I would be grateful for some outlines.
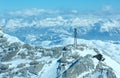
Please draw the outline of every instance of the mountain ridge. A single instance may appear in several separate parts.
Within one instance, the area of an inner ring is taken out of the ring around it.
[[[48,76],[51,78],[55,78],[61,76],[65,76],[66,73],[66,77],[73,78],[80,78],[82,77],[89,78],[93,77],[92,78],[96,77],[97,78],[101,77],[114,78],[119,78],[119,72],[120,64],[115,61],[117,60],[113,60],[111,56],[107,56],[102,50],[92,47],[89,46],[85,44],[81,44],[83,43],[77,45],[77,48],[74,48],[73,45],[59,46],[60,47],[45,48],[38,46],[32,46],[28,44],[21,43],[19,40],[19,39],[13,42],[13,40],[16,38],[14,37],[13,36],[11,40],[11,36],[7,35],[2,32],[0,32],[1,36],[0,38],[0,42],[1,46],[0,53],[1,58],[0,59],[1,60],[0,67],[0,77],[4,77],[21,78],[28,77],[35,78],[33,77],[40,78],[48,78]],[[99,54],[100,52],[106,60],[104,62],[100,62],[96,59],[92,58],[93,55]],[[64,47],[66,47],[66,50],[63,50]],[[60,68],[59,70],[59,65],[62,69],[62,71]],[[116,64],[114,65],[114,67],[112,63]],[[56,71],[58,70],[61,72]],[[109,62],[110,60],[111,62],[111,63]],[[50,71],[53,70],[53,72]],[[7,46],[6,44],[7,42]],[[65,65],[65,69],[64,67]],[[102,70],[102,74],[101,72]],[[72,73],[74,74],[71,74]],[[46,75],[47,74],[49,75]]]

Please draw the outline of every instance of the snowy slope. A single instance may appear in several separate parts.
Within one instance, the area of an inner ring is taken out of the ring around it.
[[[82,77],[89,78],[95,78],[93,77],[99,78],[100,75],[101,77],[101,68],[103,69],[102,76],[105,78],[110,78],[110,77],[114,78],[118,78],[120,77],[119,72],[120,74],[119,68],[120,70],[120,64],[114,59],[108,55],[103,51],[87,44],[86,46],[87,41],[82,40],[79,40],[79,45],[77,45],[77,49],[74,48],[73,45],[71,45],[65,44],[67,45],[63,47],[62,45],[58,47],[46,48],[45,48],[38,46],[31,46],[27,44],[22,43],[17,39],[1,32],[0,34],[4,36],[1,36],[0,41],[5,38],[7,39],[3,42],[0,42],[1,46],[2,44],[1,50],[0,55],[1,55],[0,72],[0,76],[1,78],[4,77],[21,78],[25,78],[29,77],[34,78],[54,78],[58,77],[65,76],[69,78],[84,78]],[[99,62],[96,58],[92,58],[92,56],[97,54],[100,53],[101,53],[105,59],[105,61],[103,62]],[[68,48],[64,51],[63,50],[64,47]],[[5,45],[6,41],[8,44],[9,45]],[[4,49],[6,53],[4,55]],[[61,69],[60,71],[59,67],[60,65]],[[71,44],[72,42],[72,37],[71,39]],[[16,40],[14,43],[13,40]],[[19,43],[19,44],[17,43],[18,41]],[[4,48],[2,48],[2,47],[6,47]],[[93,42],[92,40],[91,42]],[[64,56],[63,55],[64,52]],[[7,54],[7,58],[6,56]],[[113,64],[114,62],[114,66]],[[70,38],[69,39],[70,41]],[[8,58],[10,59],[7,59]]]

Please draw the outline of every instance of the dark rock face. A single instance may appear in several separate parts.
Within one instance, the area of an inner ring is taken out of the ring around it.
[[[31,50],[33,47],[28,44],[24,44],[22,47],[23,48],[27,48],[25,49]]]
[[[4,64],[0,64],[0,73],[4,73],[9,71],[8,68],[9,70],[9,65]]]
[[[96,67],[95,71],[92,72],[93,75],[96,75],[96,77],[101,78],[117,78],[114,72],[113,73],[113,69],[104,64],[105,63],[99,62]],[[90,75],[90,77],[91,77],[91,76]]]
[[[67,74],[66,74],[68,78],[76,78],[81,74],[86,71],[88,71],[92,69],[94,69],[94,65],[92,59],[89,57],[88,56],[81,58],[79,61],[79,62],[69,69],[68,68]]]
[[[31,64],[29,65],[36,65],[40,63],[37,61],[33,61],[29,63]]]
[[[21,68],[25,66],[25,65],[26,64],[22,63],[18,65],[17,64],[17,68]]]
[[[3,62],[4,61],[10,61],[17,53],[20,49],[21,47],[21,43],[16,42],[12,43],[7,42],[7,38],[3,36],[3,37],[0,38],[0,46],[3,50],[3,52],[1,52],[0,56],[1,56],[0,60]]]
[[[0,64],[0,69],[2,70],[6,70],[10,67],[8,66],[10,65]]]
[[[34,74],[37,75],[42,69],[44,65],[42,64],[36,64],[38,65],[33,65],[28,68],[29,72]]]
[[[107,78],[117,78],[115,74],[114,74],[112,70],[108,69],[106,74],[107,76]]]
[[[25,68],[23,68],[19,70],[16,72],[16,76],[17,75],[20,77],[27,77],[28,73],[27,75],[27,69]]]
[[[7,54],[1,59],[2,62],[6,61],[10,61],[17,53],[18,52],[11,52]]]
[[[8,51],[7,49],[8,53],[4,56],[3,57],[1,60],[2,61],[10,61],[15,55],[16,57],[16,55],[20,49],[21,45],[22,44],[16,42],[14,43],[13,43],[8,46]]]

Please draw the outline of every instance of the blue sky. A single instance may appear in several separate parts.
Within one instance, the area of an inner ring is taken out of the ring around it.
[[[118,9],[120,8],[120,0],[0,0],[0,10],[7,10],[22,9],[34,8],[49,9],[70,9],[85,10],[97,10],[102,9],[102,8],[107,6]]]

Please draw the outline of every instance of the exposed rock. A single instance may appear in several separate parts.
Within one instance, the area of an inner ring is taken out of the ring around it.
[[[14,51],[12,52],[11,52],[5,55],[1,60],[2,62],[7,61],[9,61],[18,53]]]
[[[1,78],[7,78],[9,77],[5,74],[1,76],[3,77]]]
[[[40,63],[37,61],[33,61],[29,63],[31,64],[29,65],[36,65]]]
[[[9,66],[10,65],[0,64],[0,65],[0,73],[4,73],[10,71],[8,70]]]
[[[9,67],[9,65],[4,64],[0,64],[0,70],[7,70]]]
[[[100,69],[104,69],[104,67],[108,67],[100,61],[99,62],[96,67],[95,71],[99,71]]]
[[[97,48],[93,48],[94,51],[99,54],[100,53],[98,49]]]
[[[83,57],[79,55],[81,54],[76,51],[75,53],[72,53],[72,50],[76,50],[73,47],[73,45],[67,45],[65,49],[63,49],[63,47],[45,48],[37,46],[35,47],[28,44],[26,44],[22,45],[22,44],[17,42],[11,43],[8,42],[6,37],[4,37],[4,35],[0,33],[0,60],[1,60],[0,62],[7,62],[8,61],[13,64],[15,58],[20,59],[20,61],[22,57],[22,61],[27,60],[32,60],[29,64],[28,66],[26,61],[26,63],[19,62],[21,63],[17,65],[17,67],[10,68],[10,67],[15,65],[11,64],[11,66],[6,64],[0,64],[0,77],[5,78],[16,78],[14,77],[23,78],[31,78],[32,75],[36,75],[36,78],[37,78],[41,77],[39,76],[38,75],[40,71],[41,74],[45,72],[44,71],[43,69],[42,71],[44,64],[41,63],[46,63],[45,64],[45,66],[51,67],[54,63],[56,68],[58,64],[57,64],[58,62],[55,64],[56,61],[52,61],[55,59],[55,60],[60,59],[59,62],[59,64],[63,70],[62,72],[70,66],[62,75],[66,75],[67,78],[76,78],[84,73],[88,72],[87,74],[83,74],[85,75],[81,77],[84,78],[91,78],[91,75],[97,74],[97,78],[113,78],[117,78],[115,74],[111,68],[109,67],[108,66],[105,70],[104,67],[106,67],[103,63],[99,62],[100,63],[96,66],[96,70],[95,68],[92,57],[91,55],[87,55],[84,57]],[[89,48],[87,45],[83,44],[79,45],[76,46],[78,46],[77,50],[81,51],[80,52]],[[95,48],[92,48],[90,49],[98,54],[99,52],[99,50]],[[101,70],[103,70],[105,75],[105,77],[102,75],[101,74]],[[42,62],[36,61],[36,59],[38,60],[42,60]],[[77,58],[78,59],[76,63],[73,62],[76,61]],[[50,71],[52,71],[53,68],[52,67]],[[43,57],[45,57],[45,61],[44,59]],[[62,57],[60,56],[65,55]],[[47,60],[46,58],[47,56]],[[50,57],[50,61],[49,59]],[[11,61],[12,59],[13,61]],[[73,64],[75,65],[72,65]],[[60,73],[61,75],[61,72]]]
[[[99,75],[98,78],[105,78],[101,75]]]
[[[61,55],[62,49],[63,48],[58,47],[60,48],[54,48],[50,49],[53,51],[53,57],[57,58]]]
[[[52,52],[51,49],[44,49],[43,56],[51,56],[52,58],[53,54],[53,50]]]
[[[15,43],[8,44],[10,43],[2,44],[3,46],[2,47],[5,54],[6,55],[2,56],[1,60],[2,62],[5,61],[9,61],[15,56],[16,56],[17,53],[20,49],[21,44],[17,42],[13,42]]]
[[[15,73],[20,76],[27,77],[27,68],[24,68],[19,70]]]
[[[0,43],[7,42],[7,38],[5,37],[1,38],[0,39]]]
[[[82,47],[79,49],[82,51],[84,51],[84,48]]]
[[[79,54],[76,53],[71,56],[72,57],[76,59],[80,57]]]
[[[107,76],[107,78],[117,78],[115,74],[114,74],[112,70],[108,69],[106,74]]]
[[[0,38],[3,38],[3,34],[1,32],[0,34]]]
[[[45,64],[36,64],[38,65],[33,65],[28,68],[29,72],[34,74],[37,75],[42,69],[44,65]]]
[[[67,57],[63,57],[57,61],[60,61],[58,62],[67,63],[68,62],[66,58]]]
[[[27,55],[23,52],[18,54],[19,56],[20,54],[21,59],[25,59]]]
[[[72,67],[69,69],[68,69],[67,73],[67,77],[70,78],[76,78],[81,74],[86,71],[89,71],[90,69],[94,69],[94,65],[92,59],[91,60],[89,56],[87,56],[85,57],[80,59],[78,63],[77,63]]]
[[[28,44],[25,44],[21,47],[23,48],[27,48],[25,49],[31,50],[32,48],[33,47]]]
[[[11,43],[8,47],[9,49],[7,50],[12,51],[19,51],[19,50],[21,46],[21,44],[17,42],[13,42],[15,43]]]
[[[21,68],[25,66],[27,64],[21,63],[17,65],[17,68]]]

